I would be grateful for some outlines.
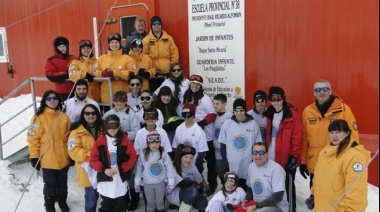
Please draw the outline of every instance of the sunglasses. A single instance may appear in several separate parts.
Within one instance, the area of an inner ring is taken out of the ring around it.
[[[85,114],[84,115],[88,116],[91,115],[95,115],[93,116],[97,115],[95,111],[89,111],[91,112],[87,111],[83,113]]]
[[[190,112],[182,112],[182,117],[185,118],[189,118],[193,116],[194,115]]]
[[[107,123],[106,125],[106,129],[118,129],[119,127],[119,123]]]
[[[118,33],[112,33],[108,36],[108,40],[113,39],[111,38],[120,39],[120,37]]]
[[[141,83],[130,83],[129,85],[132,87],[137,87],[141,86]]]
[[[160,142],[161,140],[160,135],[148,135],[147,137],[147,141],[150,142]]]
[[[171,72],[181,72],[183,70],[181,69],[172,69]]]
[[[49,96],[44,99],[47,101],[49,101],[54,100],[52,101],[58,100],[58,97],[57,96],[49,97]]]
[[[273,102],[279,102],[283,100],[283,97],[281,95],[273,94],[271,97],[270,101]]]
[[[142,102],[150,102],[152,99],[152,97],[150,96],[141,96],[140,99]]]
[[[86,46],[84,45],[89,46],[91,47],[92,45],[90,41],[88,40],[82,40],[79,42],[79,46]]]
[[[255,103],[265,103],[265,100],[262,98],[258,99],[255,99]]]
[[[265,155],[266,153],[267,152],[263,150],[257,151],[258,150],[253,150],[252,153],[252,155],[256,155],[255,156],[259,154],[261,156]]]
[[[126,102],[127,100],[127,98],[125,97],[114,97],[113,100],[115,102]]]
[[[144,120],[156,120],[157,118],[157,116],[155,112],[146,112],[148,113],[144,113]]]
[[[161,26],[161,23],[157,21],[153,23],[152,24],[152,25],[157,26]]]
[[[143,48],[142,45],[135,45],[131,47],[134,48],[141,48],[142,49]]]
[[[315,88],[314,91],[318,93],[322,92],[320,91],[326,92],[330,90],[330,88],[328,87],[325,87],[321,88]]]
[[[243,112],[246,110],[244,108],[240,107],[236,108],[233,110],[236,112]]]

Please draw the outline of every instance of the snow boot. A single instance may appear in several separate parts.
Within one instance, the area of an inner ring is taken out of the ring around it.
[[[192,206],[187,204],[186,203],[182,201],[179,208],[179,212],[190,212],[192,208]]]
[[[56,212],[55,207],[55,199],[57,198],[53,197],[47,197],[45,196],[44,198],[45,202],[44,207],[45,205],[45,211],[48,212]]]
[[[59,194],[58,197],[58,203],[60,208],[62,212],[69,212],[70,210],[66,202],[67,198],[67,193],[61,193],[63,194]]]
[[[130,192],[131,200],[129,205],[127,209],[129,210],[127,211],[135,211],[137,209],[139,202],[140,197],[140,193],[137,193],[134,189],[130,189],[129,192]]]

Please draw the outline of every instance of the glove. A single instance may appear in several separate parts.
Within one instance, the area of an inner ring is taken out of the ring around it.
[[[103,77],[114,77],[114,74],[112,70],[108,69],[107,69],[103,71],[102,70],[101,75]]]
[[[36,170],[40,170],[40,162],[38,162],[38,158],[31,158],[30,161],[31,159],[31,163],[32,167],[36,169]]]
[[[232,204],[229,203],[224,206],[224,207],[230,210],[230,211],[234,211],[234,208]]]
[[[308,209],[311,210],[314,208],[314,197],[312,194],[310,197],[305,200],[305,204],[306,204]]]
[[[145,79],[149,79],[150,77],[150,73],[145,70],[147,69],[141,68],[140,68],[138,72],[138,76],[144,77]]]
[[[309,176],[309,171],[308,173],[307,165],[305,164],[301,164],[300,167],[300,174],[304,177],[302,178],[307,179],[307,176]]]
[[[129,78],[135,77],[136,76],[134,72],[131,71],[129,74]]]
[[[288,159],[287,166],[286,164],[285,170],[287,171],[291,171],[296,169],[297,168],[296,166],[297,162],[297,158],[293,157],[295,156],[290,155]]]
[[[134,181],[134,185],[135,191],[136,193],[140,193],[141,191],[140,183],[140,179],[135,179]]]
[[[207,124],[204,120],[203,120],[199,122],[196,123],[202,128],[203,130],[204,128]]]
[[[86,77],[85,77],[89,82],[93,82],[94,80],[94,76],[88,73],[86,73]]]
[[[70,158],[70,166],[74,166],[75,165],[75,161]]]
[[[166,193],[171,193],[174,189],[175,188],[174,183],[174,178],[170,178],[169,177],[168,182],[166,189]]]

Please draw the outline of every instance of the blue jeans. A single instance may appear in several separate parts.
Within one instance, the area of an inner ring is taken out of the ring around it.
[[[85,211],[88,212],[96,212],[97,201],[99,197],[99,195],[96,189],[95,189],[91,186],[89,187],[85,187]]]
[[[189,205],[191,205],[196,209],[201,210],[205,210],[208,204],[208,201],[205,196],[198,192],[198,188],[197,188],[193,186],[183,189],[180,190],[179,197],[180,202],[182,202],[182,201]]]

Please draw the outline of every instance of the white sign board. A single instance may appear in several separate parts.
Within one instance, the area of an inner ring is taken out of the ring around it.
[[[244,0],[229,0],[225,1],[215,0],[188,0],[189,40],[189,54],[190,74],[198,74],[202,76],[204,80],[203,86],[206,93],[212,98],[217,94],[222,93],[226,95],[228,99],[227,110],[232,112],[232,105],[235,98],[244,98],[245,82],[245,55],[244,4]]]

